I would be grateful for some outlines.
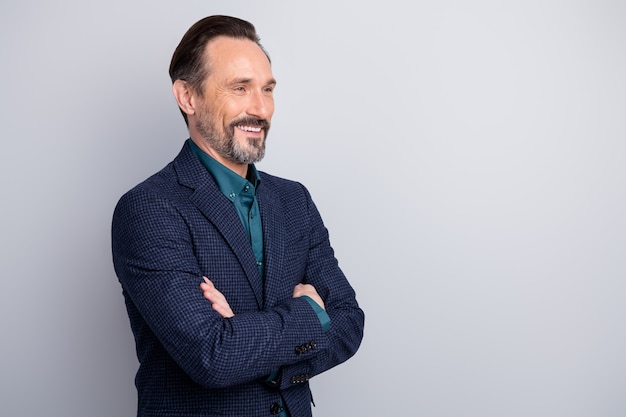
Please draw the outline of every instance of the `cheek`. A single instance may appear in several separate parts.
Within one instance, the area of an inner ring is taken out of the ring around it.
[[[225,125],[227,125],[234,119],[241,115],[243,111],[244,106],[236,98],[230,97],[224,97],[216,108],[215,114],[217,119],[222,120]]]

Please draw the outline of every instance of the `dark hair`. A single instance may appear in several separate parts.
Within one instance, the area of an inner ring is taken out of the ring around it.
[[[204,63],[204,52],[209,41],[220,36],[243,39],[249,39],[257,44],[269,59],[269,56],[260,43],[260,39],[256,32],[255,27],[250,23],[244,20],[230,16],[214,15],[202,19],[192,25],[184,35],[174,52],[170,63],[169,72],[172,83],[179,79],[187,82],[195,93],[201,95],[203,90],[204,82],[208,74],[209,68]],[[181,110],[186,123],[188,123],[186,114]]]

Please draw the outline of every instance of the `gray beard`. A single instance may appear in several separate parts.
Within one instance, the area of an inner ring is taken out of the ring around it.
[[[247,147],[237,142],[234,137],[234,126],[229,126],[226,133],[223,136],[218,132],[213,123],[204,123],[200,117],[196,123],[196,128],[206,143],[218,153],[222,157],[232,162],[242,164],[252,164],[262,160],[265,153],[265,148],[266,136],[262,140],[246,139]],[[267,133],[267,129],[265,129],[265,136]]]

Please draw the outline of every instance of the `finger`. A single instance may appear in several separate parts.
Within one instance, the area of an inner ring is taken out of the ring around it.
[[[213,288],[207,288],[203,290],[203,296],[212,302],[216,302],[223,301],[224,299],[222,294],[218,291]]]
[[[201,290],[202,288],[204,298],[212,303],[212,308],[224,318],[229,318],[235,316],[231,309],[225,296],[220,291],[216,289],[213,283],[205,276],[203,276],[203,281],[205,281],[200,283]]]
[[[220,303],[214,303],[212,306],[213,309],[224,318],[229,318],[235,316],[230,308],[230,307],[224,305]]]
[[[305,294],[308,284],[299,283],[294,287],[293,296],[295,298],[296,298]]]
[[[224,305],[229,306],[225,296],[218,290],[212,286],[205,285],[203,289],[203,295],[205,298],[213,303],[220,303]]]

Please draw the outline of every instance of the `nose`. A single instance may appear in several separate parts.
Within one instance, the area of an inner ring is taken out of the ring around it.
[[[265,119],[269,121],[273,114],[274,108],[274,104],[273,97],[271,93],[267,93],[263,91],[255,91],[249,96],[250,98],[247,113],[252,116],[258,117],[260,119]]]

